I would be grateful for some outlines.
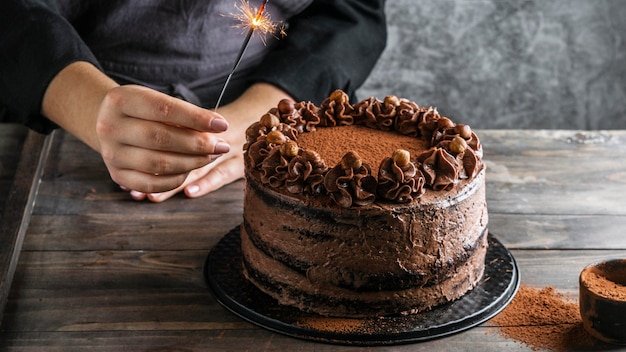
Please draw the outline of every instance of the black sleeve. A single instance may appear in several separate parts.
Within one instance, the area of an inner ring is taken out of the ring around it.
[[[286,37],[281,40],[276,49],[272,51],[250,77],[252,82],[267,82],[275,85],[290,93],[297,101],[308,100],[318,104],[335,89],[343,89],[354,100],[355,90],[364,82],[376,63],[386,44],[387,34],[383,0],[316,0],[306,10],[289,20]]]
[[[50,82],[60,70],[73,62],[80,61],[90,62],[99,67],[96,59],[67,20],[56,11],[56,6],[52,1],[22,0],[0,0],[0,122],[14,122],[23,124],[36,131],[46,134],[58,126],[40,114],[43,96]]]

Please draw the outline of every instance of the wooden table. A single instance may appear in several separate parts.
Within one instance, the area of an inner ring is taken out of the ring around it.
[[[220,306],[209,292],[202,275],[203,264],[208,253],[222,236],[241,222],[243,182],[239,181],[201,199],[190,200],[180,196],[160,204],[133,201],[112,183],[98,155],[69,135],[57,132],[50,145],[50,153],[43,162],[41,180],[29,223],[24,224],[25,236],[0,327],[0,350],[39,351],[43,346],[60,351],[200,351],[204,350],[255,351],[350,351],[363,349],[303,341],[267,331],[244,321]],[[488,173],[487,193],[491,232],[511,250],[519,265],[522,283],[538,287],[552,286],[576,299],[578,295],[578,274],[585,265],[601,259],[626,256],[626,131],[554,131],[480,130]],[[371,349],[408,351],[527,350],[525,346],[489,332],[487,323],[464,332],[441,339],[410,345]],[[7,195],[1,194],[0,204],[5,202]]]

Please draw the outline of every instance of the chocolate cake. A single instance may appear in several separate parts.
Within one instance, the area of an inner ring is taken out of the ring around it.
[[[241,234],[244,274],[257,287],[283,304],[327,316],[358,317],[417,313],[457,299],[475,287],[482,276],[487,245],[487,210],[485,198],[485,171],[479,139],[469,126],[455,123],[431,107],[421,107],[409,100],[388,96],[382,101],[372,97],[351,105],[345,92],[335,91],[319,106],[306,102],[281,101],[246,131],[244,212]]]

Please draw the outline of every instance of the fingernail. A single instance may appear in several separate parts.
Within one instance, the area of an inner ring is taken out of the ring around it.
[[[130,193],[131,197],[136,198],[138,198],[143,196],[143,193],[141,192],[132,190],[131,192],[130,190]]]
[[[226,153],[230,151],[230,145],[224,142],[219,142],[215,145],[214,152],[214,153],[221,154]]]
[[[189,185],[191,186],[187,187],[187,191],[189,194],[193,194],[197,193],[200,189],[199,186],[195,185]]]
[[[229,126],[227,121],[223,119],[214,118],[211,122],[210,125],[211,129],[217,131],[225,131],[228,129],[228,125]]]

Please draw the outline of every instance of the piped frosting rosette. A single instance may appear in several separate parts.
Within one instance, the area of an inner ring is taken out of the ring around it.
[[[352,105],[344,91],[336,90],[318,106],[310,102],[294,102],[285,98],[246,130],[247,143],[244,147],[246,162],[251,168],[258,170],[259,182],[274,188],[285,187],[289,193],[329,197],[338,205],[346,208],[380,202],[409,203],[416,200],[428,189],[439,191],[449,190],[461,180],[474,178],[484,167],[482,160],[482,147],[477,136],[468,125],[458,124],[441,115],[433,107],[422,107],[411,101],[393,96],[388,96],[382,101],[372,97]],[[327,165],[316,151],[298,147],[298,136],[303,133],[313,132],[317,129],[346,125],[361,125],[378,130],[391,131],[427,141],[428,149],[417,155],[411,155],[407,150],[399,149],[380,161],[378,175],[373,175],[371,166],[362,162],[356,151],[348,151],[337,165]]]

